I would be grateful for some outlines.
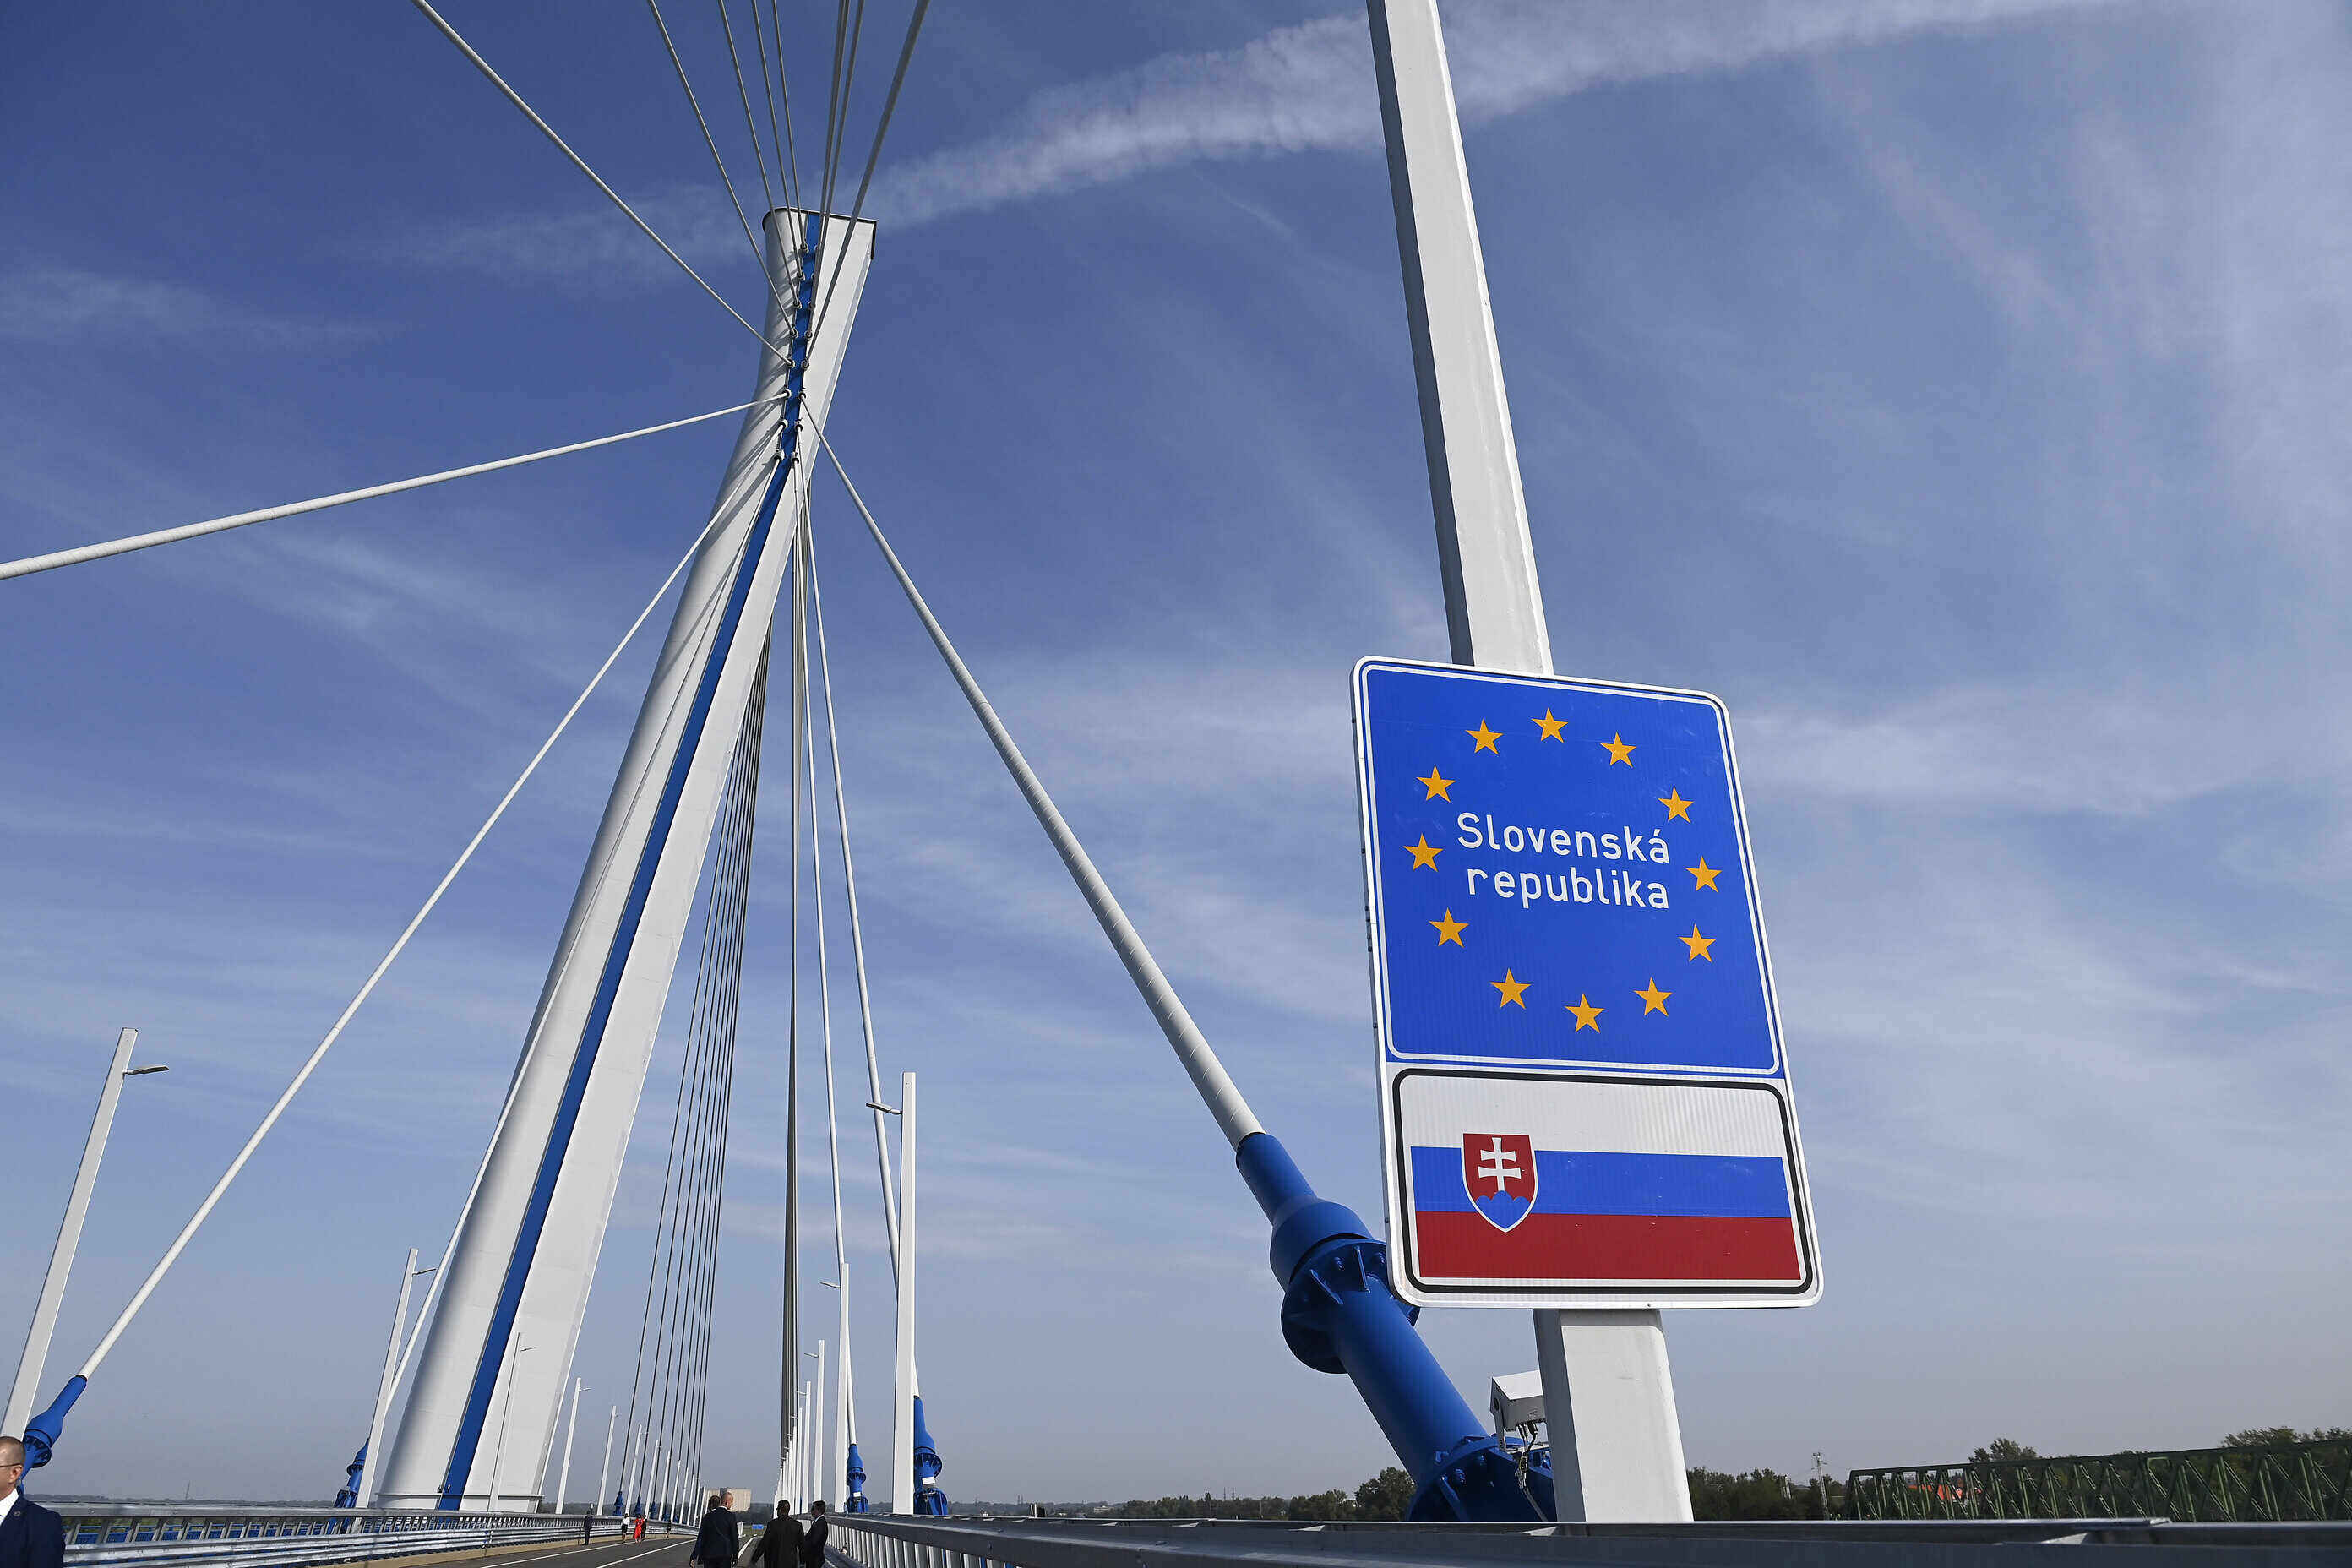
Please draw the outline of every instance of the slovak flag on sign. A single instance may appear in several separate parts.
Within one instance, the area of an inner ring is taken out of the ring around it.
[[[1813,1289],[1816,1277],[1800,1203],[1793,1142],[1780,1093],[1772,1083],[1675,1082],[1559,1076],[1500,1078],[1483,1073],[1413,1068],[1396,1079],[1394,1118],[1408,1182],[1398,1259],[1413,1289],[1483,1286],[1517,1289],[1609,1288],[1646,1281],[1674,1291],[1726,1282],[1801,1296]]]
[[[1533,1210],[1537,1190],[1537,1167],[1531,1138],[1525,1134],[1466,1133],[1462,1142],[1463,1174],[1474,1210],[1499,1231],[1510,1231]]]

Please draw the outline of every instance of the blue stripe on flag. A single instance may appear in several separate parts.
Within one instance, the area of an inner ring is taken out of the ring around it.
[[[1783,1162],[1776,1157],[1538,1151],[1535,1154],[1538,1181],[1534,1213],[1549,1214],[1789,1218],[1790,1215]],[[1460,1148],[1412,1147],[1412,1205],[1417,1212],[1469,1212],[1473,1208],[1464,1181]]]

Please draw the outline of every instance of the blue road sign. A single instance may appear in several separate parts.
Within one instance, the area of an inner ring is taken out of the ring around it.
[[[1475,1304],[1785,1304],[1814,1299],[1819,1288],[1802,1171],[1727,714],[1705,693],[1367,658],[1356,669],[1356,711],[1391,1233],[1401,1294]]]
[[[1400,1059],[1722,1074],[1774,1074],[1781,1059],[1726,720],[1719,704],[1704,695],[1368,659],[1358,667],[1358,725],[1378,971],[1388,1050]]]

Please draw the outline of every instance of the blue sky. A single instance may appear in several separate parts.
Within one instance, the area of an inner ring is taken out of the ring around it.
[[[1814,1184],[1828,1290],[1818,1308],[1668,1321],[1693,1463],[1833,1468],[1953,1458],[1998,1433],[2050,1451],[2210,1442],[2240,1425],[2342,1422],[2351,730],[2343,431],[2352,427],[2352,17],[2339,5],[1906,0],[1448,5],[1467,141],[1555,648],[1566,672],[1706,689],[1729,704]],[[1360,16],[1316,4],[934,7],[872,205],[880,248],[831,430],[861,487],[1264,1119],[1333,1196],[1378,1209],[1368,1001],[1348,718],[1348,668],[1445,647],[1367,47]],[[16,1172],[0,1214],[0,1324],[26,1310],[114,1029],[144,1032],[52,1367],[75,1362],[701,521],[730,436],[725,424],[0,587],[0,1061]],[[10,556],[245,509],[697,413],[748,394],[743,333],[595,196],[408,6],[19,5],[0,24],[0,552]],[[1343,1381],[1298,1367],[1281,1346],[1264,1234],[1211,1125],[833,488],[817,504],[886,1069],[925,1076],[925,1382],[954,1496],[1057,1498],[1349,1486],[1389,1461]],[[53,1489],[322,1496],[362,1432],[392,1281],[404,1249],[438,1251],[496,1110],[641,684],[625,662],[115,1353],[44,1478]],[[633,5],[449,14],[591,161],[748,312],[757,280],[649,19]],[[757,1480],[772,1450],[786,881],[780,769],[755,877],[711,1451],[715,1479]],[[625,1396],[665,1125],[641,1129],[578,1364],[593,1416]],[[861,1142],[848,1163],[869,1435],[887,1423],[886,1285]],[[1475,1405],[1489,1374],[1533,1365],[1518,1312],[1431,1311],[1430,1339]],[[707,11],[673,20],[698,87],[719,106],[724,58]],[[803,85],[824,71],[813,11],[787,61]],[[873,46],[859,127],[877,107],[887,45]]]

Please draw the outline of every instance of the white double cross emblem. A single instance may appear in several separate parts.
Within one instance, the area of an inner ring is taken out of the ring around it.
[[[1506,1149],[1500,1137],[1496,1135],[1488,1150],[1480,1152],[1477,1174],[1480,1180],[1493,1180],[1496,1196],[1507,1193],[1511,1180],[1521,1175],[1515,1152]]]

